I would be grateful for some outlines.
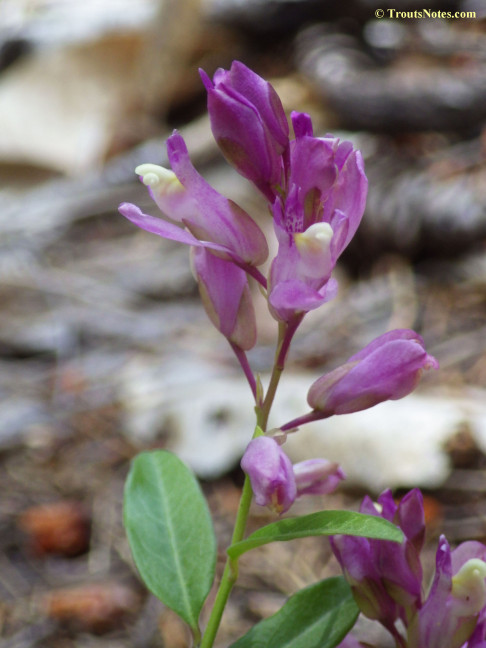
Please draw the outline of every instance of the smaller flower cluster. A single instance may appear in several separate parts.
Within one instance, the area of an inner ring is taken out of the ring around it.
[[[310,386],[307,399],[313,411],[283,425],[280,429],[284,432],[306,423],[335,415],[351,413],[366,409],[384,401],[402,398],[415,388],[424,370],[438,367],[437,361],[426,352],[422,338],[413,331],[404,329],[391,331],[377,338],[340,367],[321,377]],[[257,504],[264,505],[279,513],[287,511],[297,496],[305,494],[323,494],[332,492],[345,475],[338,466],[323,459],[310,460],[292,467],[291,461],[273,438],[260,437],[249,444],[241,463],[242,468],[250,477]],[[308,488],[299,488],[299,479],[307,480]]]
[[[367,194],[367,181],[360,152],[354,150],[352,144],[330,136],[314,138],[311,118],[303,113],[293,113],[291,117],[295,138],[291,140],[289,124],[280,99],[271,85],[240,62],[234,61],[229,71],[218,69],[212,81],[202,69],[200,73],[208,95],[208,108],[213,135],[227,161],[265,196],[278,242],[278,250],[266,278],[259,268],[268,258],[269,250],[265,235],[248,213],[211,187],[193,167],[183,137],[177,131],[167,140],[167,152],[172,171],[153,164],[142,164],[135,169],[165,218],[161,219],[144,213],[135,204],[123,203],[119,208],[120,213],[140,227],[159,236],[191,246],[194,259],[193,268],[208,315],[223,335],[240,350],[246,351],[256,343],[256,326],[247,280],[248,275],[257,280],[266,292],[270,311],[279,322],[297,325],[305,314],[335,296],[338,284],[330,277],[338,258],[351,240],[362,218]]]
[[[208,95],[208,108],[213,135],[227,161],[265,196],[279,248],[265,277],[260,270],[270,251],[264,233],[250,215],[209,185],[195,169],[182,136],[176,132],[167,140],[167,152],[172,171],[153,164],[141,164],[136,170],[165,219],[145,214],[135,205],[123,203],[119,212],[140,227],[165,238],[189,245],[192,250],[192,265],[204,307],[213,324],[230,342],[258,401],[257,382],[245,354],[256,344],[257,330],[248,276],[259,282],[271,313],[285,330],[276,364],[282,369],[291,340],[304,315],[336,296],[337,283],[331,276],[338,259],[352,239],[360,223],[365,207],[367,185],[362,156],[350,143],[331,136],[315,137],[310,116],[303,113],[291,113],[293,140],[282,104],[273,86],[236,60],[228,71],[219,68],[211,80],[204,71],[199,71]],[[380,336],[338,368],[316,380],[307,394],[311,412],[282,426],[283,431],[311,421],[362,410],[388,399],[398,399],[412,392],[424,370],[438,366],[434,358],[426,353],[423,339],[413,331],[400,329]],[[257,439],[249,445],[242,464],[252,481],[257,501],[283,513],[304,492],[328,493],[343,476],[337,465],[318,460],[293,467],[275,440]]]
[[[344,473],[338,464],[324,459],[312,459],[292,465],[291,461],[274,438],[266,436],[261,436],[251,441],[241,461],[242,469],[248,474],[255,497],[255,502],[259,505],[268,507],[276,513],[280,514],[288,510],[297,498],[306,495],[321,495],[331,493],[345,477]]]
[[[354,597],[362,613],[369,618],[380,622],[394,637],[398,645],[412,648],[486,648],[486,546],[475,541],[464,542],[452,551],[445,537],[441,535],[436,555],[436,570],[430,589],[424,594],[422,565],[420,560],[425,534],[423,500],[419,489],[413,489],[396,505],[390,491],[383,492],[376,504],[366,497],[360,509],[362,513],[379,516],[396,524],[403,531],[404,540],[400,546],[392,542],[347,536],[335,536],[330,540],[333,551],[353,592]],[[339,648],[350,648],[352,640],[345,640]],[[406,636],[401,635],[399,627],[405,628]]]
[[[311,412],[282,426],[284,431],[308,422],[326,418],[334,415],[347,414],[367,409],[386,400],[397,400],[411,393],[417,385],[424,370],[439,368],[435,358],[426,352],[423,338],[410,329],[396,329],[379,336],[360,351],[349,358],[345,364],[322,376],[311,385],[307,398],[308,403],[312,408]]]

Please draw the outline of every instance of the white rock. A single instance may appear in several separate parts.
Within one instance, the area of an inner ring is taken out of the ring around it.
[[[253,433],[255,424],[254,405],[250,389],[244,380],[237,374],[200,361],[179,356],[157,365],[141,360],[135,361],[129,366],[122,379],[122,399],[126,406],[125,431],[131,438],[142,443],[153,442],[159,433],[169,430],[167,448],[175,453],[184,461],[202,478],[216,477],[231,469],[237,464]]]
[[[466,424],[480,448],[486,450],[486,399],[483,392],[473,392],[466,395],[447,398],[442,395],[413,394],[399,401],[386,402],[365,411],[308,424],[289,436],[284,448],[294,462],[314,457],[325,457],[339,462],[347,474],[348,484],[356,484],[376,493],[388,487],[436,487],[446,479],[450,471],[449,458],[443,446]],[[126,404],[126,434],[142,443],[153,442],[160,431],[169,430],[168,447],[191,466],[201,478],[217,477],[236,465],[252,435],[255,423],[252,398],[248,385],[241,376],[231,370],[193,359],[178,356],[156,365],[152,360],[134,361],[122,377],[123,400]],[[317,375],[289,374],[282,379],[269,425],[277,427],[309,411],[305,398],[310,385]],[[263,376],[263,383],[268,385],[268,376]]]
[[[413,394],[401,400],[385,402],[366,411],[336,417],[304,426],[295,434],[289,435],[285,449],[294,462],[311,457],[324,457],[340,462],[347,475],[348,483],[357,484],[377,493],[387,487],[437,487],[446,479],[450,471],[449,457],[445,451],[445,445],[466,423],[480,448],[486,448],[486,400],[483,393],[481,398],[446,398],[437,395]]]

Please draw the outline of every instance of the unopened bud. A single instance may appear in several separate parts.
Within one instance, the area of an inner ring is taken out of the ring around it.
[[[280,514],[288,510],[295,500],[297,492],[291,461],[273,438],[261,436],[250,442],[241,461],[242,470],[249,476],[255,497],[255,501],[258,505],[266,506],[275,512]]]
[[[325,459],[311,459],[295,464],[293,467],[297,488],[297,496],[308,495],[318,495],[327,494],[333,492],[341,481],[345,478],[345,474],[338,464]]]

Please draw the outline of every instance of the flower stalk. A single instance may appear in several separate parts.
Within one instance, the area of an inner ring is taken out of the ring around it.
[[[247,358],[246,354],[239,346],[234,343],[230,341],[230,345],[241,367],[249,385],[255,400],[257,399],[257,385],[255,376],[252,371]]]
[[[366,409],[384,401],[404,397],[415,388],[424,370],[438,367],[436,360],[427,354],[422,338],[410,330],[389,331],[371,342],[340,367],[316,380],[307,394],[310,411],[283,425],[279,436],[267,434],[268,421],[292,341],[305,315],[335,297],[339,285],[332,275],[338,259],[352,239],[363,217],[368,185],[361,153],[350,143],[331,136],[315,137],[310,116],[292,112],[293,140],[281,100],[271,85],[240,62],[234,62],[229,70],[218,69],[212,79],[202,70],[200,75],[207,91],[210,122],[214,137],[227,161],[266,197],[278,248],[265,277],[261,269],[272,249],[263,230],[246,211],[214,189],[193,166],[183,137],[175,131],[166,144],[171,170],[145,163],[135,169],[163,216],[159,219],[126,202],[119,206],[119,212],[137,226],[160,237],[190,246],[193,272],[206,313],[216,329],[228,340],[255,399],[256,429],[240,463],[246,476],[232,535],[232,545],[243,541],[252,500],[280,514],[288,510],[299,496],[323,496],[333,491],[345,476],[339,464],[315,457],[294,465],[282,448],[288,430],[309,422]],[[443,648],[460,648],[459,640],[474,628],[472,619],[486,599],[482,568],[483,552],[475,549],[474,563],[462,556],[457,569],[445,540],[437,560],[439,577],[425,606],[417,613],[421,589],[421,568],[417,557],[423,540],[420,496],[415,491],[396,508],[389,493],[382,496],[383,516],[401,526],[407,541],[399,548],[364,538],[335,535],[331,544],[364,614],[380,621],[393,635],[397,648],[439,648],[422,640],[431,633],[429,620],[437,611],[441,595],[455,612],[448,625],[453,641]],[[214,564],[200,578],[193,598],[181,576],[182,601],[152,578],[154,547],[147,560],[145,539],[139,539],[140,524],[131,525],[140,561],[157,596],[189,623],[197,648],[213,648],[227,601],[238,578],[238,558],[227,558],[205,631],[201,636],[197,620],[214,579]],[[249,276],[256,281],[278,328],[273,367],[266,392],[249,364],[247,353],[257,342],[257,324]],[[182,547],[174,547],[173,536],[157,525],[151,534],[152,542],[160,542],[161,535],[174,555],[191,549],[186,539],[193,530],[193,517],[184,529]],[[205,568],[215,559],[215,541],[212,529],[208,532]],[[153,488],[153,484],[132,482],[130,495],[137,503],[144,488]],[[394,626],[397,619],[406,625],[414,618],[407,641]],[[189,554],[175,564],[180,577],[183,563],[195,569]],[[174,481],[170,474],[161,476],[161,486],[166,478],[172,497]],[[366,500],[364,512],[376,516],[377,510]],[[182,472],[164,454],[163,465]],[[478,603],[473,610],[469,596],[473,589]],[[199,511],[201,519],[199,529],[208,521],[204,511]],[[466,610],[467,624],[460,621],[460,612]],[[154,524],[154,520],[142,519],[142,524]],[[478,643],[466,648],[480,648]]]
[[[211,648],[214,643],[221,621],[226,604],[238,577],[238,559],[232,560],[228,557],[226,561],[223,573],[214,602],[209,619],[200,644],[200,648]],[[244,537],[248,517],[253,495],[249,478],[246,475],[232,537],[232,544],[241,541]],[[257,428],[255,434],[259,433]]]
[[[252,439],[259,437],[266,431],[269,416],[284,367],[291,341],[302,319],[300,318],[291,324],[280,322],[278,329],[278,337],[275,355],[275,360],[271,375],[270,382],[261,406],[257,404],[256,409],[257,426]],[[228,556],[224,569],[208,623],[200,644],[200,648],[211,648],[214,643],[221,621],[225,606],[238,577],[238,559],[231,560]],[[232,544],[239,542],[244,538],[250,508],[253,497],[253,493],[249,477],[246,474],[232,537]],[[245,354],[232,346],[243,369],[255,397],[256,397],[256,381],[250,368]]]

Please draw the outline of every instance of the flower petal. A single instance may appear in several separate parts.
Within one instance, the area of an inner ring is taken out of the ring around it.
[[[261,436],[250,442],[241,461],[241,466],[245,473],[249,476],[255,497],[255,502],[259,505],[268,507],[279,514],[288,510],[295,500],[297,492],[293,470],[290,460],[275,440],[269,437]]]
[[[384,401],[399,399],[409,394],[416,386],[424,369],[437,368],[437,360],[426,353],[422,339],[414,331],[399,329],[380,336],[351,358],[342,366],[323,376],[313,383],[308,394],[308,403],[313,409],[322,411],[323,416],[350,413],[366,409]]]
[[[193,254],[193,266],[199,286],[203,304],[209,317],[218,330],[229,340],[244,350],[252,348],[256,342],[256,327],[255,316],[246,273],[231,262],[220,258],[203,248],[195,248]]]
[[[223,196],[209,185],[196,170],[192,164],[184,141],[181,135],[176,132],[168,139],[167,146],[169,159],[173,170],[180,181],[197,205],[198,209],[194,214],[184,219],[184,222],[197,239],[208,240],[221,245],[231,250],[245,262],[254,265],[258,265],[264,262],[268,255],[268,246],[263,232],[247,213],[234,203]]]
[[[304,282],[296,279],[278,283],[272,290],[270,294],[269,301],[271,307],[277,318],[286,321],[291,319],[295,314],[307,312],[317,308],[326,302],[334,298],[337,293],[338,284],[336,280],[332,279],[320,290],[315,290],[310,286]]]
[[[214,243],[206,241],[201,241],[196,238],[188,231],[172,223],[170,223],[160,218],[143,213],[141,209],[135,205],[130,203],[122,203],[119,207],[119,212],[129,220],[142,229],[167,239],[179,242],[190,246],[203,247],[224,253],[229,256],[230,252],[227,247]]]
[[[282,155],[288,146],[289,126],[280,99],[270,84],[240,62],[234,61],[229,71],[220,69],[215,73],[213,83],[202,70],[201,77],[208,93],[208,108],[213,134],[226,159],[236,170],[255,184],[269,200],[273,199],[282,180],[283,164]]]

